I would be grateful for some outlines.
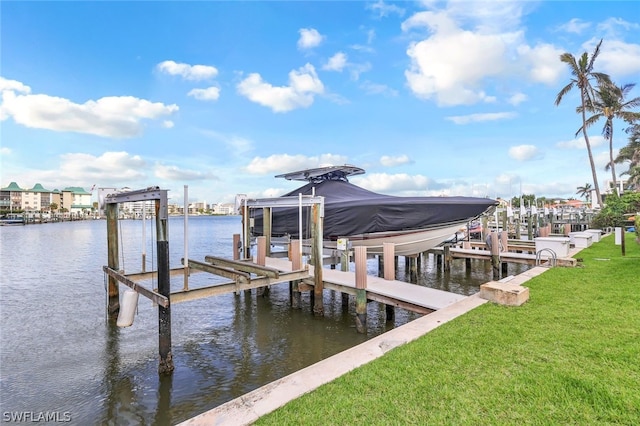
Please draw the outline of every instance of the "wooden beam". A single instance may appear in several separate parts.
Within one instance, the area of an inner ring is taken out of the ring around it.
[[[221,258],[213,256],[205,256],[205,261],[214,265],[223,266],[245,272],[277,279],[280,275],[280,271],[276,269],[264,266],[261,266],[249,261],[238,261]]]
[[[108,276],[121,283],[129,287],[140,294],[150,299],[157,304],[166,308],[169,304],[169,299],[165,296],[164,296],[137,283],[125,276],[107,266],[103,266],[103,270]]]
[[[243,282],[246,283],[251,281],[251,275],[248,273],[225,267],[213,265],[206,263],[196,261],[192,260],[189,260],[188,263],[189,268],[191,268],[216,275],[235,280],[235,282],[239,283]]]
[[[237,284],[236,282],[216,284],[207,287],[191,289],[187,291],[180,291],[171,293],[171,302],[172,304],[214,296],[244,290],[249,290],[260,287],[295,280],[301,280],[309,277],[308,271],[294,271],[296,272],[285,273],[281,274],[280,278],[275,281],[268,277],[263,277],[251,280],[250,282]]]

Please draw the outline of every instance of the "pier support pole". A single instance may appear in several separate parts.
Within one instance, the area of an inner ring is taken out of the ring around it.
[[[257,250],[256,263],[261,266],[265,266],[266,262],[267,248],[267,239],[264,235],[256,238],[257,246]],[[263,286],[256,289],[256,296],[264,296],[268,294],[268,286]]]
[[[158,306],[159,334],[159,353],[160,357],[158,371],[161,374],[170,374],[174,369],[174,364],[172,359],[171,342],[171,333],[170,276],[169,247],[167,225],[167,211],[160,212],[161,204],[166,208],[166,198],[163,200],[155,200],[156,231],[158,262],[158,293],[167,297],[168,301],[167,307]],[[163,195],[166,197],[166,190]]]
[[[323,265],[322,253],[323,251],[323,213],[319,204],[313,204],[312,209],[312,222],[311,226],[312,230],[312,257],[314,269],[314,287],[313,291],[314,299],[313,311],[316,316],[324,316],[323,297],[323,273],[322,275]]]
[[[295,271],[302,269],[301,262],[301,242],[298,238],[298,240],[291,240],[289,254],[290,252],[290,259],[292,263],[292,270]],[[292,309],[301,309],[301,293],[299,290],[299,280],[292,281]]]
[[[500,247],[499,238],[497,232],[493,232],[490,234],[491,244],[491,260],[493,272],[494,280],[499,279],[500,273]]]
[[[383,260],[384,272],[383,276],[385,280],[395,280],[395,244],[391,243],[383,243]],[[393,321],[395,314],[395,310],[393,305],[388,305],[388,303],[385,307],[386,321]]]
[[[395,265],[394,261],[395,253],[395,244],[391,243],[383,243],[383,267],[384,272],[383,276],[385,280],[395,280]]]
[[[349,271],[350,257],[350,252],[348,244],[348,241],[344,240],[345,247],[341,254],[341,271],[347,272]],[[343,308],[348,308],[349,302],[349,293],[341,293],[342,300],[341,303]]]
[[[444,250],[443,263],[444,271],[450,271],[451,269],[451,265],[452,257],[450,251],[450,246],[446,243],[443,248]]]
[[[356,329],[358,333],[366,333],[367,325],[367,297],[366,293],[367,271],[367,254],[366,247],[359,246],[355,248],[355,262],[356,266],[355,274],[356,296],[356,315],[355,319],[356,325]]]
[[[111,269],[119,271],[118,232],[118,203],[106,204],[107,231],[108,243],[108,265]],[[113,320],[116,320],[119,313],[119,286],[117,281],[114,277],[108,276],[108,317]]]

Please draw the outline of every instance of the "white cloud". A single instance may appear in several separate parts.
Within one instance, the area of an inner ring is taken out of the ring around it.
[[[310,106],[314,100],[314,95],[324,93],[324,87],[317,75],[315,69],[312,65],[307,63],[306,65],[297,70],[292,70],[289,74],[289,86],[274,86],[268,83],[264,82],[259,74],[253,73],[239,83],[237,87],[239,93],[254,102],[270,108],[275,112],[287,112],[297,108],[305,108]]]
[[[512,105],[516,106],[525,101],[528,100],[528,96],[526,94],[520,93],[516,93],[508,99],[508,103]]]
[[[640,24],[638,23],[626,21],[621,18],[617,18],[611,17],[598,24],[598,30],[603,31],[607,33],[606,39],[611,39],[618,38],[619,30],[625,31],[637,32],[640,28]]]
[[[372,95],[380,94],[393,97],[398,96],[398,91],[387,86],[383,84],[379,84],[368,81],[364,81],[360,86],[361,89],[365,91],[365,93]]]
[[[341,72],[347,64],[347,55],[342,52],[338,52],[330,58],[326,64],[321,67],[325,70]]]
[[[143,127],[142,120],[155,120],[179,110],[176,104],[168,105],[158,102],[154,102],[129,96],[120,96],[104,97],[97,100],[90,100],[82,104],[75,103],[67,99],[41,94],[18,94],[12,89],[2,90],[2,102],[0,106],[0,120],[4,120],[10,117],[17,123],[32,128],[37,128],[65,132],[76,132],[114,138],[125,138],[137,136],[142,133]],[[29,93],[28,87],[18,82],[4,80],[1,84]]]
[[[556,143],[557,147],[565,149],[586,149],[586,144],[583,137],[581,136],[575,139],[566,141],[561,141]],[[605,144],[606,140],[603,136],[589,136],[589,141],[592,148]]]
[[[191,80],[196,81],[209,79],[217,76],[218,72],[216,67],[205,65],[191,65],[184,63],[177,63],[171,60],[161,62],[157,65],[157,69],[161,72],[171,75],[178,75],[187,80]]]
[[[581,34],[587,29],[591,26],[591,23],[585,22],[578,18],[573,18],[568,22],[558,27],[558,30],[570,33]]]
[[[11,91],[21,93],[31,93],[31,88],[18,81],[6,79],[0,76],[0,92]]]
[[[391,14],[395,14],[401,17],[405,14],[405,9],[395,5],[391,5],[387,4],[382,0],[378,0],[377,2],[373,3],[368,3],[366,8],[375,12],[380,18],[390,16]]]
[[[530,145],[520,145],[518,146],[514,146],[509,148],[508,155],[512,158],[518,161],[526,161],[534,159],[539,158],[540,154],[536,146]]]
[[[84,153],[70,153],[61,155],[61,162],[58,170],[49,172],[55,176],[55,179],[70,182],[92,182],[104,185],[111,183],[118,182],[126,184],[129,182],[145,178],[147,165],[145,161],[138,155],[132,155],[126,152],[123,151],[119,152],[105,152],[100,156],[96,156]]]
[[[411,43],[406,52],[411,60],[411,67],[404,72],[408,85],[415,95],[423,99],[430,99],[435,97],[438,104],[444,106],[467,105],[490,99],[479,87],[483,79],[499,75],[504,72],[507,66],[506,55],[508,48],[521,37],[521,33],[484,34],[462,30],[445,12],[421,12],[414,15],[402,24],[402,29],[406,31],[416,26],[427,26],[433,35],[423,40]]]
[[[302,50],[310,49],[318,46],[321,44],[325,37],[319,33],[316,29],[310,28],[303,28],[299,30],[300,37],[297,43],[298,48]]]
[[[566,65],[558,59],[563,51],[549,44],[539,44],[532,48],[524,45],[518,47],[517,51],[521,58],[522,64],[528,74],[531,81],[538,82],[550,85],[557,82],[566,71]]]
[[[363,63],[351,63],[347,61],[347,55],[342,52],[339,52],[332,56],[329,60],[323,67],[324,70],[332,71],[336,71],[340,72],[347,68],[349,69],[351,80],[358,80],[361,73],[369,71],[371,68],[371,64],[367,62]]]
[[[176,166],[169,166],[161,164],[157,164],[155,167],[154,174],[157,178],[175,181],[194,181],[207,179],[208,180],[217,180],[220,179],[211,173],[192,170],[182,169]]]
[[[375,192],[384,193],[398,193],[404,191],[417,191],[428,190],[431,179],[421,175],[411,175],[403,173],[399,174],[373,173],[364,177],[353,178],[354,183],[367,189]]]
[[[513,118],[517,116],[517,114],[513,112],[501,112],[499,113],[484,113],[472,114],[464,116],[452,116],[446,117],[446,119],[455,123],[456,124],[465,124],[478,122],[493,121],[509,119]]]
[[[228,147],[231,152],[237,155],[244,155],[251,151],[253,151],[254,147],[252,142],[245,138],[235,135],[230,135],[210,130],[201,130],[201,133],[208,137],[212,139],[220,142],[224,144]]]
[[[333,154],[323,154],[319,156],[292,155],[286,154],[275,154],[268,157],[255,157],[244,169],[244,171],[251,174],[262,175],[272,173],[284,173],[329,165],[339,165],[348,163],[347,157]]]
[[[191,96],[199,100],[216,100],[219,98],[220,90],[217,86],[212,86],[205,89],[197,88],[193,89],[188,92],[188,96]]]
[[[604,40],[597,61],[598,70],[611,75],[613,79],[630,76],[637,77],[640,73],[640,44],[632,44],[617,40]],[[599,40],[593,40],[584,46],[587,52],[592,53]],[[640,30],[635,31],[640,33]]]
[[[6,147],[0,147],[0,155],[6,156],[11,154],[12,152],[12,150],[10,148]]]
[[[162,126],[165,128],[173,128],[175,124],[174,123],[173,121],[169,120],[165,120],[164,122],[163,120]]]
[[[380,162],[383,166],[392,167],[400,165],[412,163],[412,160],[408,156],[403,154],[404,155],[393,156],[389,156],[385,155],[380,158]]]

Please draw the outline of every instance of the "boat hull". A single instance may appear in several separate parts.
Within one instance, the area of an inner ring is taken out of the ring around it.
[[[439,226],[426,229],[409,231],[387,232],[363,235],[355,235],[347,237],[352,247],[363,246],[367,248],[367,253],[375,255],[383,254],[384,243],[390,243],[394,244],[394,254],[397,256],[409,256],[418,254],[434,248],[449,240],[459,231],[465,226],[466,222],[462,221],[457,223],[443,224]],[[336,242],[327,242],[326,244],[335,246]]]

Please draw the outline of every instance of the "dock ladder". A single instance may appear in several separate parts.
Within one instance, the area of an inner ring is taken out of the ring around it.
[[[539,266],[541,262],[541,254],[546,251],[550,253],[551,253],[551,258],[550,263],[551,267],[555,267],[556,266],[557,256],[555,252],[552,249],[548,248],[544,248],[536,252],[536,261],[534,265]]]

